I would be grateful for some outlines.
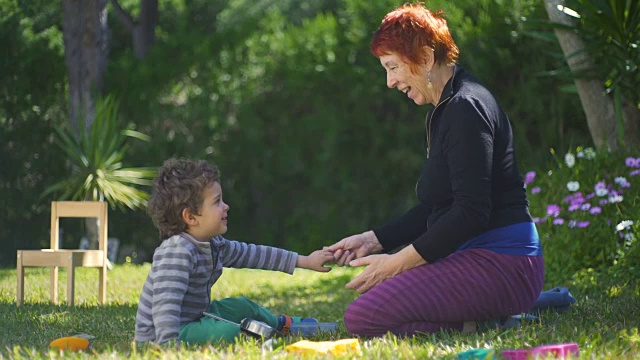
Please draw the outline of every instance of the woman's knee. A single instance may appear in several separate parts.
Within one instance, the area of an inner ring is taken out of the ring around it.
[[[359,317],[355,315],[352,309],[352,303],[345,312],[344,317],[344,323],[347,330],[349,334],[356,335],[362,335],[362,329],[364,328],[363,323]]]
[[[381,329],[385,324],[378,322],[376,317],[372,316],[370,309],[366,309],[357,301],[349,305],[345,311],[344,322],[346,328],[349,334],[363,336],[376,336],[387,331]],[[367,316],[363,316],[363,314],[368,314]]]

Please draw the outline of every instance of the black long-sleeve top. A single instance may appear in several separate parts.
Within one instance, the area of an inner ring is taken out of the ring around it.
[[[427,262],[431,263],[450,254],[467,241],[483,232],[513,224],[532,221],[529,211],[524,185],[516,164],[512,130],[508,118],[491,93],[460,67],[456,66],[452,77],[445,86],[439,102],[427,115],[425,123],[425,161],[415,189],[419,204],[403,215],[373,230],[386,252],[411,242],[417,251]]]

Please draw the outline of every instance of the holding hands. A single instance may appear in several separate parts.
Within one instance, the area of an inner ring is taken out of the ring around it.
[[[320,272],[328,272],[332,269],[324,264],[333,264],[335,260],[333,253],[325,249],[321,250],[317,250],[313,252],[307,256],[299,255],[297,260],[296,267],[303,268]]]
[[[363,233],[354,235],[347,237],[336,243],[326,248],[328,250],[332,252],[335,259],[335,264],[340,266],[349,265],[351,261],[380,251],[383,249],[374,232],[372,231],[368,231]]]
[[[371,255],[384,249],[373,231],[368,231],[361,234],[354,235],[347,237],[325,249],[333,253],[335,260],[335,264],[342,266],[346,264],[355,267],[366,266],[365,270],[344,286],[362,294],[381,282],[413,267],[426,264],[426,261],[420,256],[412,245],[406,247],[394,255],[384,254]]]

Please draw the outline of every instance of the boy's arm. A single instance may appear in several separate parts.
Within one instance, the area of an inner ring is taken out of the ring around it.
[[[184,247],[177,246],[159,249],[154,256],[153,267],[155,271],[153,289],[154,294],[152,308],[152,316],[156,334],[156,342],[161,344],[178,338],[180,327],[180,318],[182,301],[188,288],[190,270],[193,259],[192,254]]]
[[[223,266],[234,268],[249,268],[279,271],[291,274],[294,272],[298,259],[298,254],[294,252],[275,247],[245,243],[226,239],[221,236],[214,238],[214,244],[218,247],[222,255]]]

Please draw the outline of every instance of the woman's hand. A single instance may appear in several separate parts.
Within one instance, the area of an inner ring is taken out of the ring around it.
[[[396,254],[390,255],[385,254],[377,255],[373,255],[351,261],[349,266],[367,266],[364,271],[349,282],[345,287],[356,291],[362,294],[385,280],[412,268],[418,266],[428,263],[418,254],[413,245],[409,245]]]
[[[383,249],[374,232],[372,231],[368,231],[361,234],[354,235],[344,238],[338,242],[326,248],[324,248],[332,252],[335,259],[335,264],[341,266],[347,264],[353,260],[381,251]]]
[[[306,256],[299,255],[297,260],[296,267],[323,272],[329,272],[331,268],[323,265],[327,264],[331,264],[335,262],[335,259],[333,253],[325,249],[312,252],[310,255]]]

